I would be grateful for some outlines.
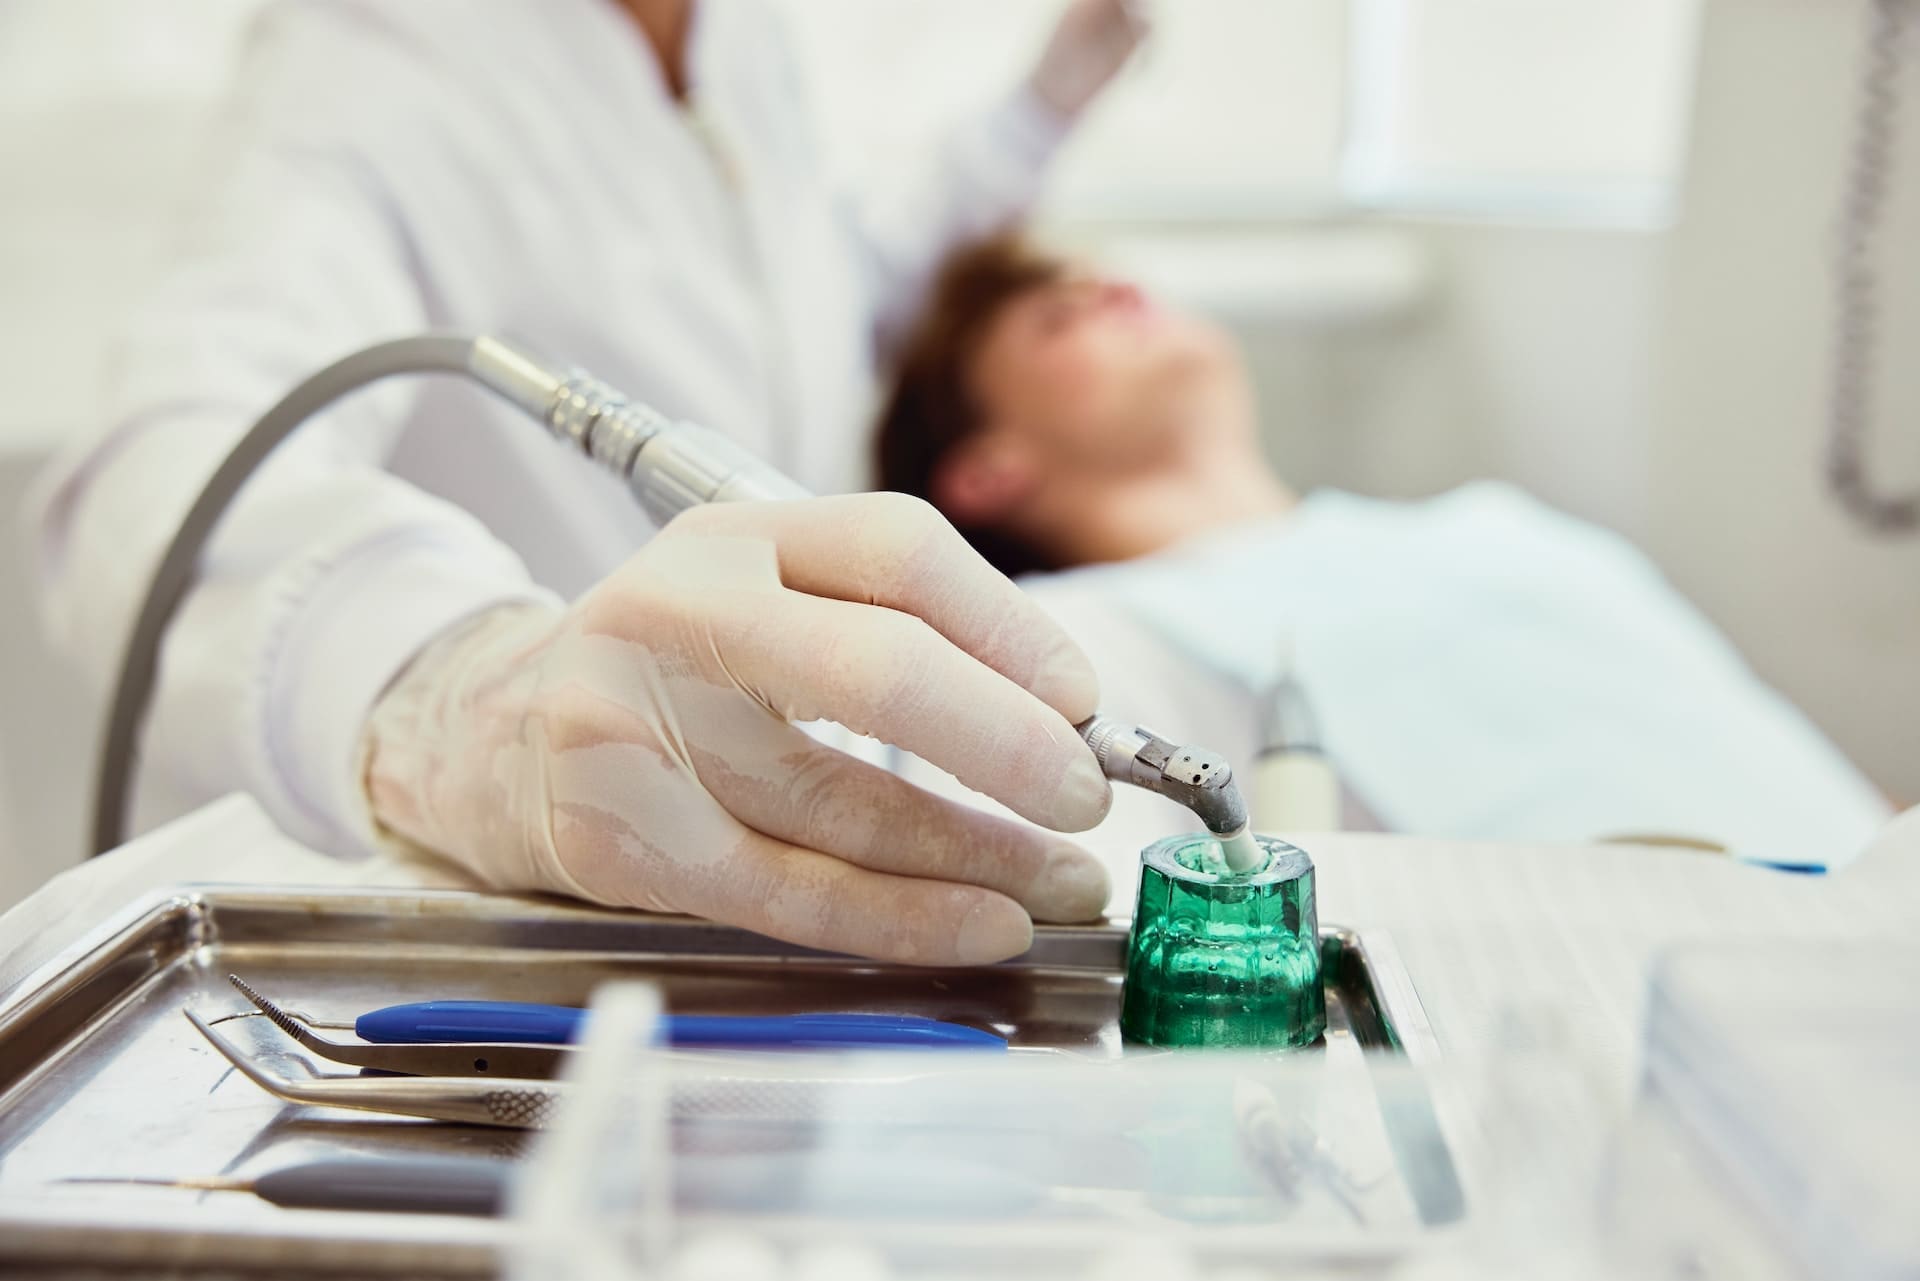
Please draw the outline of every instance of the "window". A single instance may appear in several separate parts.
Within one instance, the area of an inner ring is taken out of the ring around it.
[[[1658,220],[1678,171],[1687,122],[1697,8],[1686,0],[1355,0],[1354,112],[1342,177],[1347,192],[1357,203],[1498,214]]]
[[[1263,219],[1355,208],[1589,220],[1656,220],[1663,215],[1684,139],[1697,0],[1159,0],[1153,42],[1075,134],[1053,192],[1051,214],[1067,220]],[[927,131],[1022,76],[1062,7],[1062,0],[786,0],[833,145],[844,159],[881,163],[924,140]]]

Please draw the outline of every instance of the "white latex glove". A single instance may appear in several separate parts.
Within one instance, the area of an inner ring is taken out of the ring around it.
[[[1147,29],[1139,0],[1073,0],[1060,18],[1029,80],[1038,96],[1067,117],[1078,116],[1092,99],[1112,80],[1145,37]]]
[[[428,647],[384,695],[369,720],[366,775],[375,818],[389,832],[453,858],[499,888],[555,891],[616,905],[693,913],[805,945],[923,964],[979,964],[1019,954],[1031,943],[1031,917],[1066,922],[1098,916],[1110,892],[1105,868],[1088,853],[1046,832],[942,799],[814,740],[791,723],[827,718],[919,754],[1040,825],[1082,831],[1104,817],[1112,792],[1072,724],[1096,710],[1097,680],[1079,648],[1029,599],[985,563],[929,505],[896,494],[873,494],[778,503],[716,505],[688,511],[567,611],[518,605],[488,614]]]

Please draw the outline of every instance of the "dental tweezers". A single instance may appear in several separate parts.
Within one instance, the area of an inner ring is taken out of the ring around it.
[[[263,1090],[289,1103],[516,1129],[545,1129],[567,1092],[566,1084],[523,1080],[489,1082],[464,1075],[428,1076],[336,1076],[319,1074],[303,1059],[308,1076],[296,1079],[268,1070],[191,1009],[182,1014],[239,1072]],[[923,1075],[885,1069],[848,1080],[844,1067],[829,1061],[809,1062],[782,1055],[758,1060],[703,1058],[689,1075],[675,1073],[676,1059],[670,1052],[666,1059],[672,1116],[782,1123],[809,1122],[845,1104],[845,1092],[906,1083]],[[420,1049],[412,1047],[346,1047],[350,1048]]]
[[[357,1110],[471,1124],[521,1129],[544,1129],[566,1089],[563,1085],[526,1083],[484,1083],[468,1077],[407,1076],[340,1078],[317,1076],[298,1081],[264,1069],[190,1009],[183,1015],[238,1071],[261,1088],[286,1102]]]
[[[321,1023],[268,1000],[235,974],[228,981],[274,1024],[305,1047],[333,1061],[363,1068],[423,1075],[476,1075],[545,1078],[557,1075],[587,1014],[578,1008],[488,1001],[441,1001],[389,1007],[364,1014],[352,1024]],[[973,1027],[911,1015],[859,1013],[766,1016],[665,1015],[662,1020],[665,1039],[674,1047],[705,1050],[946,1051],[1008,1051],[1005,1038]],[[351,1028],[363,1043],[338,1041],[318,1034],[316,1027]]]

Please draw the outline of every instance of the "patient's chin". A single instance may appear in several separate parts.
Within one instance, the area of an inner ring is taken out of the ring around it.
[[[1241,364],[1237,348],[1229,342],[1215,342],[1210,334],[1195,333],[1191,340],[1167,349],[1158,363],[1156,380],[1162,393],[1169,401],[1186,401],[1198,393],[1204,393],[1241,376]]]

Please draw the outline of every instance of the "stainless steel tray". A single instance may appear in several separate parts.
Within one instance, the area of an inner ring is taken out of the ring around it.
[[[1009,964],[974,970],[927,971],[832,957],[701,921],[455,892],[369,892],[204,886],[151,895],[49,963],[0,1002],[0,1258],[457,1273],[492,1271],[504,1235],[500,1223],[440,1217],[285,1211],[241,1194],[59,1183],[72,1177],[179,1177],[252,1172],[326,1154],[518,1154],[524,1134],[285,1106],[235,1074],[179,1015],[184,1006],[225,1011],[244,1008],[223,977],[232,970],[317,1018],[343,1017],[402,1000],[478,997],[581,1005],[602,981],[640,978],[660,985],[670,1008],[711,1013],[775,1013],[827,1008],[912,1012],[995,1028],[1016,1044],[1107,1059],[1122,1053],[1116,1019],[1126,926],[1038,927],[1032,952]],[[1366,1050],[1422,1061],[1435,1055],[1435,1040],[1405,970],[1387,939],[1325,928],[1328,1066],[1366,1073]],[[1441,1227],[1463,1212],[1452,1175],[1415,1193],[1423,1223]],[[1419,1162],[1431,1168],[1438,1128],[1430,1114],[1412,1119]]]

